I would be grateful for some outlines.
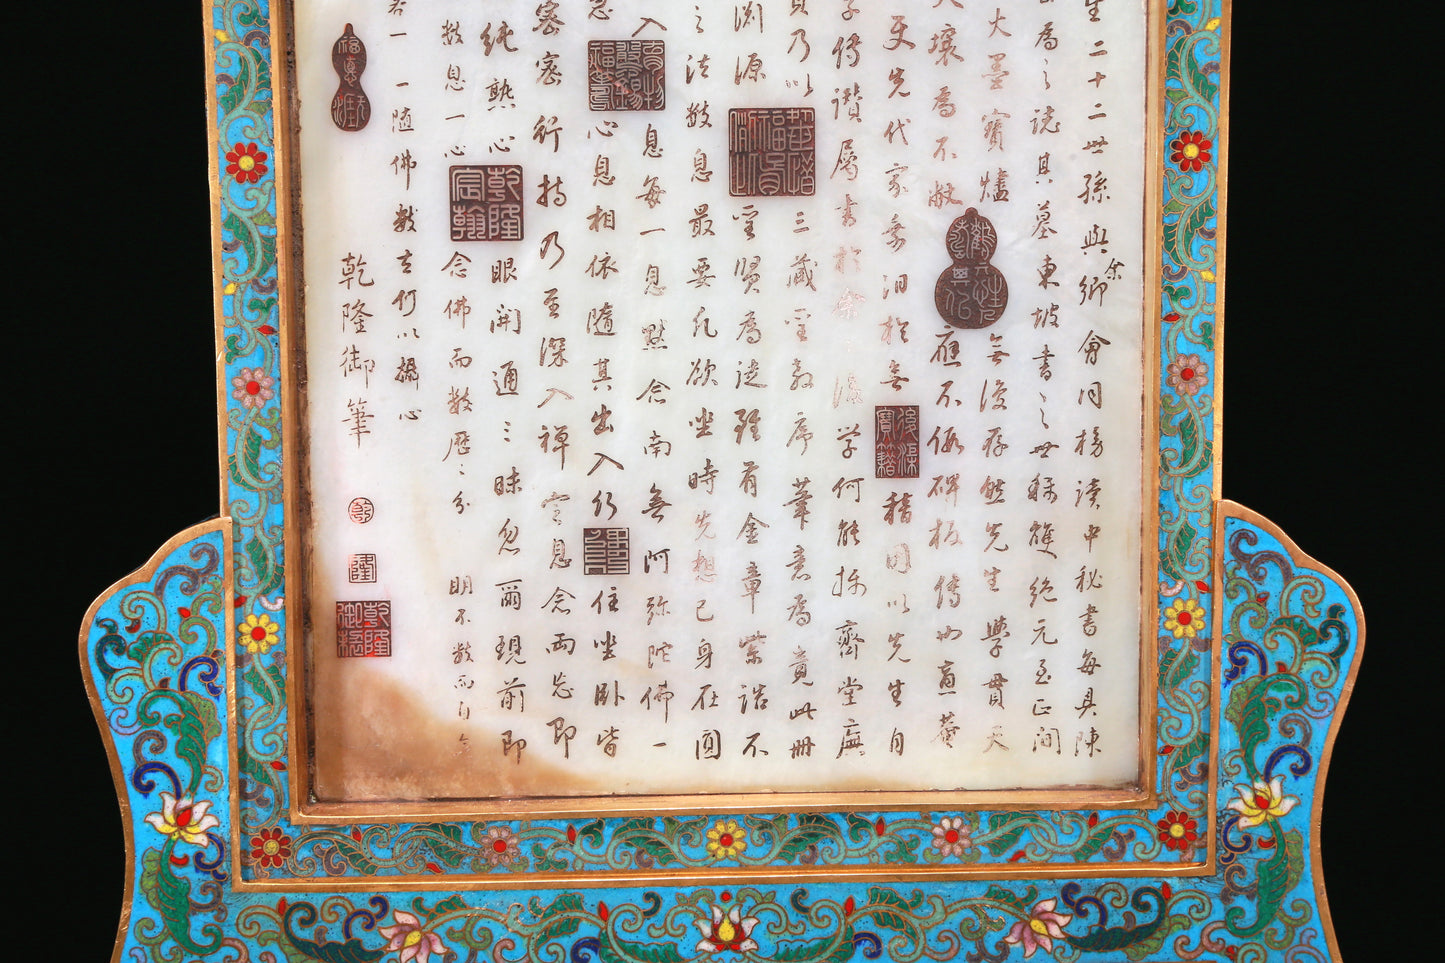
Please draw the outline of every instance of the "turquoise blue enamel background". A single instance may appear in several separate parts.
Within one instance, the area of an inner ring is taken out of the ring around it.
[[[1153,810],[834,813],[316,826],[288,822],[287,621],[284,587],[282,428],[270,29],[267,4],[217,2],[209,36],[214,45],[228,517],[176,536],[148,568],[99,602],[84,626],[83,656],[127,804],[134,870],[119,959],[458,960],[684,960],[720,954],[760,959],[806,960],[1035,957],[1111,960],[1332,958],[1314,851],[1322,762],[1359,649],[1360,620],[1348,589],[1296,553],[1267,523],[1214,501],[1215,302],[1223,24],[1218,4],[1184,2],[1168,9],[1163,170],[1163,308],[1160,325],[1158,804]],[[692,871],[697,876],[772,869],[799,879],[826,879],[830,867],[872,872],[863,879],[734,885],[608,886],[604,876],[577,890],[548,875]],[[706,849],[708,829],[735,822],[747,845],[723,861]],[[257,160],[253,179],[225,173],[238,148]],[[1215,875],[1180,875],[1183,866],[1203,861],[1214,833]],[[1109,866],[1123,866],[1152,875],[1110,879]],[[233,391],[232,380],[266,384],[262,393]],[[873,881],[909,873],[907,884]],[[966,866],[980,875],[948,880]]]

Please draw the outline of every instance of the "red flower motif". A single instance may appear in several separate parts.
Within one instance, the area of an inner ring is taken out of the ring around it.
[[[250,839],[251,857],[262,867],[280,867],[290,855],[292,839],[277,828],[265,828]]]
[[[1166,849],[1176,849],[1182,853],[1192,849],[1198,838],[1196,821],[1186,811],[1169,811],[1164,818],[1157,821],[1159,840],[1164,843]]]
[[[225,155],[228,163],[226,173],[233,176],[237,183],[255,183],[269,170],[263,162],[267,159],[267,154],[260,151],[255,143],[244,144],[239,142]]]
[[[1171,162],[1176,163],[1181,171],[1187,173],[1200,171],[1204,165],[1212,160],[1212,142],[1205,138],[1203,131],[1191,131],[1182,134],[1180,138],[1171,143]]]

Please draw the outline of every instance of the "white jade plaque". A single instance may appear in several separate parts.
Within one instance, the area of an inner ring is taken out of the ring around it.
[[[1141,571],[1153,571],[1152,506],[1140,497],[1156,440],[1145,432],[1149,262],[1144,142],[1149,28],[1142,3],[1024,2],[893,4],[771,0],[746,4],[296,2],[294,16],[304,334],[304,592],[313,796],[321,802],[714,793],[982,790],[1136,786],[1140,778]]]

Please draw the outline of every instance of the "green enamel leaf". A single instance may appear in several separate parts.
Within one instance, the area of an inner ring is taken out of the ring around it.
[[[1208,222],[1215,214],[1214,203],[1212,195],[1203,198],[1200,203],[1189,208],[1175,220],[1167,221],[1164,226],[1164,242],[1166,251],[1177,264],[1184,265],[1192,263],[1190,251],[1193,238]]]
[[[799,854],[831,833],[833,828],[829,820],[825,817],[815,813],[803,813],[798,816],[798,825],[784,836],[778,852],[778,859],[789,863]]]
[[[916,919],[916,910],[922,903],[923,897],[921,891],[915,890],[911,899],[906,900],[894,890],[871,886],[867,891],[868,902],[867,911],[879,926],[907,934],[915,934],[919,929]]]
[[[1313,625],[1307,620],[1300,616],[1285,616],[1276,620],[1270,627],[1270,632],[1280,629],[1288,630],[1298,639],[1301,646],[1306,648],[1315,645],[1318,641],[1318,633]]]
[[[531,853],[534,869],[541,872],[566,870],[568,866],[567,862],[553,855],[554,850],[547,847],[540,843],[535,843],[532,848]]]
[[[1135,927],[1127,927],[1123,926],[1097,929],[1078,937],[1067,937],[1069,943],[1078,949],[1096,952],[1106,952],[1124,950],[1141,944],[1152,939],[1164,925],[1164,918],[1162,914],[1158,918]]]
[[[1040,822],[1036,817],[1024,816],[1014,821],[1004,824],[1000,833],[984,844],[994,855],[1000,855],[1016,845],[1024,834],[1033,826]]]
[[[1180,528],[1171,533],[1166,544],[1166,550],[1160,557],[1161,570],[1170,578],[1181,581],[1186,578],[1190,551],[1197,533],[1195,529],[1186,521],[1181,524]]]
[[[191,885],[189,880],[179,877],[172,871],[168,858],[173,846],[169,843],[163,850],[148,850],[144,855],[140,888],[146,900],[161,916],[169,933],[179,946],[192,953],[204,956],[219,947],[221,939],[221,929],[213,923],[202,926],[202,932],[211,942],[207,945],[198,944],[191,934],[189,917]]]
[[[1255,749],[1269,737],[1269,711],[1265,696],[1268,678],[1253,677],[1235,684],[1225,711],[1225,716],[1236,728],[1246,768],[1251,780],[1259,775],[1255,763]]]
[[[1204,102],[1213,105],[1217,99],[1218,85],[1214,79],[1199,65],[1196,57],[1192,55],[1196,45],[1191,45],[1190,49],[1191,55],[1184,59],[1190,84]]]
[[[251,277],[256,277],[265,273],[276,262],[277,243],[274,235],[261,235],[260,240],[261,257],[259,263],[253,266],[247,274]]]
[[[234,211],[228,211],[222,221],[223,231],[228,232],[232,237],[242,248],[245,253],[248,269],[256,264],[256,237],[250,226]],[[255,276],[248,270],[244,277]]]
[[[308,959],[329,963],[373,963],[386,955],[387,951],[383,949],[370,950],[366,948],[361,938],[354,937],[341,942],[320,942],[302,937],[294,931],[292,924],[295,916],[306,913],[313,922],[315,918],[314,908],[310,904],[298,903],[289,907],[284,920],[284,933],[287,942]]]
[[[666,839],[652,828],[653,819],[629,819],[622,824],[614,835],[614,839],[650,856],[661,867],[679,860]]]
[[[417,908],[419,915],[423,915],[429,919],[440,917],[446,914],[466,909],[466,904],[461,894],[453,894],[439,901],[431,910],[426,910],[423,902],[419,898],[412,904]]]
[[[1195,474],[1200,470],[1199,463],[1202,424],[1193,410],[1188,409],[1178,424],[1181,447],[1180,461],[1177,470],[1186,477]]]
[[[873,821],[856,813],[847,813],[845,817],[848,838],[856,842],[860,842],[871,838],[875,831]]]
[[[198,787],[206,767],[207,748],[220,734],[218,714],[214,703],[197,693],[168,689],[153,689],[146,693],[140,705],[139,719],[146,725],[162,724],[176,735],[174,754],[187,763],[191,774],[184,794],[192,796]]]
[[[464,859],[473,852],[463,841],[461,828],[457,824],[423,824],[410,829],[397,838],[398,845],[409,839],[419,838],[441,862],[454,869],[460,867]]]
[[[297,937],[290,937],[288,942],[306,958],[324,963],[373,963],[387,954],[383,949],[368,950],[360,938],[354,938],[341,942],[330,942],[322,943]]]
[[[236,71],[233,82],[217,99],[218,112],[223,119],[234,112],[247,97],[251,84],[251,58],[242,48],[235,59]]]
[[[1238,923],[1247,913],[1242,907],[1232,907],[1225,914],[1226,925],[1233,934],[1242,938],[1252,937],[1265,929],[1274,920],[1285,894],[1292,888],[1291,876],[1297,882],[1302,867],[1291,869],[1291,841],[1286,838],[1286,845],[1277,845],[1270,856],[1257,864],[1257,885],[1254,909],[1256,915],[1254,923],[1246,927]],[[1300,839],[1300,848],[1293,854],[1293,858],[1298,859],[1303,845]],[[1274,838],[1278,843],[1281,834],[1276,830]]]
[[[340,833],[330,837],[333,844],[344,861],[364,875],[375,875],[379,869],[378,865],[365,849],[348,835]]]
[[[1131,961],[1139,961],[1149,959],[1156,959],[1168,937],[1174,933],[1187,929],[1192,924],[1188,916],[1181,914],[1175,914],[1165,918],[1161,925],[1151,934],[1130,945],[1123,948],[1124,955]]]
[[[239,486],[253,491],[260,487],[260,458],[262,443],[260,436],[248,419],[238,430],[235,447],[232,454],[228,458],[228,467],[232,480]]]
[[[780,944],[773,958],[780,963],[838,963],[851,957],[854,951],[853,938],[853,928],[849,925],[844,927],[836,936],[830,936],[809,942]]]
[[[176,729],[178,737],[175,750],[178,757],[185,759],[191,765],[192,773],[187,794],[195,794],[205,769],[208,746],[220,737],[221,731],[216,704],[200,694],[188,691],[184,693],[187,709]]]
[[[1022,914],[1027,915],[1036,900],[1038,892],[1036,887],[1031,886],[1021,896],[1002,886],[992,884],[984,894],[984,900],[1000,903],[1011,906]]]
[[[543,944],[551,940],[571,935],[579,929],[581,915],[584,911],[580,894],[569,893],[561,896],[543,910],[539,915],[539,928],[527,939],[535,957],[541,955],[537,952]]]
[[[241,772],[253,782],[253,792],[260,787],[269,787],[274,791],[275,787],[272,777],[272,770],[262,765],[249,748],[246,740],[242,739],[238,741],[238,766]]]
[[[1073,859],[1081,861],[1087,860],[1098,854],[1113,836],[1113,829],[1101,825],[1090,831],[1070,853]]]
[[[107,654],[115,656],[126,656],[127,647],[124,638],[117,630],[119,625],[112,619],[104,618],[97,620],[97,625],[106,631],[96,643],[93,652],[94,660],[107,684],[120,669],[108,662]]]
[[[600,819],[595,819],[582,827],[578,832],[579,839],[589,842],[593,847],[602,847],[604,839],[604,822]]]
[[[138,663],[144,664],[154,648],[161,644],[174,642],[175,638],[167,633],[160,631],[148,631],[140,634],[130,646],[128,652],[129,656]]]
[[[1195,672],[1201,660],[1187,641],[1182,648],[1169,650],[1161,660],[1159,671],[1159,690],[1172,690],[1177,688]]]
[[[1209,746],[1208,734],[1201,731],[1186,743],[1175,748],[1170,758],[1170,768],[1176,770],[1183,770],[1188,768],[1193,762],[1206,754]]]
[[[1288,866],[1286,877],[1285,893],[1292,891],[1299,883],[1303,875],[1305,864],[1303,835],[1297,830],[1290,830],[1285,835],[1285,848],[1287,852]]]
[[[600,963],[680,963],[683,959],[674,943],[645,943],[626,941],[611,935],[609,931],[603,929],[598,954]]]
[[[251,589],[252,595],[263,596],[269,594],[281,585],[283,577],[283,568],[275,559],[269,547],[254,535],[245,545],[245,550],[252,563],[255,582]]]
[[[1173,285],[1165,283],[1162,287],[1163,292],[1173,304],[1180,304],[1189,298],[1193,290],[1186,285]]]

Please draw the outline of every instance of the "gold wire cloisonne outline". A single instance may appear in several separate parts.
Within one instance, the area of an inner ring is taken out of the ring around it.
[[[460,820],[715,813],[914,810],[947,811],[1008,809],[1151,809],[1157,802],[1157,749],[1158,512],[1141,510],[1141,563],[1138,784],[1131,788],[1077,787],[1045,790],[816,792],[776,794],[667,794],[620,797],[534,797],[526,799],[380,803],[318,803],[310,801],[310,737],[314,721],[306,701],[309,618],[304,606],[305,574],[310,566],[301,492],[306,490],[305,430],[299,170],[292,160],[298,129],[291,65],[290,2],[272,7],[273,149],[278,226],[277,253],[285,519],[287,623],[288,780],[290,820],[297,825]],[[983,875],[998,878],[1058,877],[1063,869],[1076,876],[1197,875],[1213,871],[1216,841],[1210,823],[1204,862],[1151,864],[1068,864],[894,868],[885,873],[871,866],[841,866],[801,873],[792,867],[701,869],[646,872],[600,871],[443,877],[434,886],[407,882],[413,877],[385,877],[403,888],[510,887],[520,885],[605,886],[636,882],[735,881],[790,879],[941,879]],[[1150,0],[1146,61],[1144,242],[1149,259],[1142,287],[1142,437],[1155,443],[1141,448],[1141,506],[1157,505],[1158,483],[1153,454],[1157,451],[1162,248],[1163,96],[1166,74],[1163,0]],[[222,504],[226,504],[225,366],[218,364]],[[213,236],[218,284],[223,283],[219,257],[219,185],[212,156]],[[209,52],[208,103],[213,156],[218,136],[214,83],[214,54]],[[329,879],[324,886],[334,889],[374,889],[380,879]],[[1222,302],[1216,298],[1216,389],[1219,385]],[[303,882],[243,881],[238,871],[236,884],[274,890]],[[1220,238],[1224,219],[1223,150],[1217,179]],[[1216,390],[1216,442],[1212,457],[1215,495],[1219,484],[1218,394]],[[216,298],[217,344],[224,344],[220,288]],[[1220,27],[1225,49],[1221,72],[1227,84],[1227,18]],[[230,713],[236,713],[233,672],[226,678]],[[234,724],[229,735],[233,755],[239,730]],[[1221,85],[1221,127],[1226,99]]]
[[[226,682],[229,690],[233,661],[229,622],[233,608],[232,549],[232,522],[223,516],[191,526],[171,537],[137,569],[113,583],[90,604],[81,623],[78,639],[79,662],[88,700],[104,746],[119,807],[124,839],[125,888],[112,962],[117,963],[129,931],[134,897],[136,846],[134,812],[130,803],[127,769],[123,766],[101,697],[103,683],[92,673],[90,644],[97,614],[101,606],[127,589],[151,581],[166,558],[179,548],[208,534],[219,532],[222,538],[220,566],[223,582],[221,619],[224,624],[219,637],[226,652]],[[226,788],[233,829],[237,826],[238,801],[236,781]],[[234,745],[231,741],[231,765],[234,772]],[[234,726],[234,716],[228,712],[228,726]],[[234,853],[234,838],[230,841]]]

